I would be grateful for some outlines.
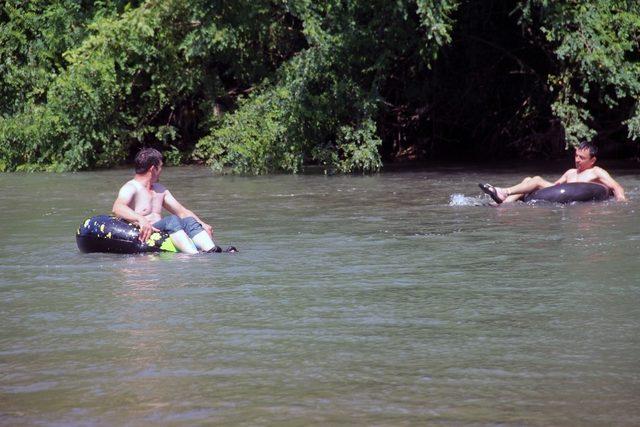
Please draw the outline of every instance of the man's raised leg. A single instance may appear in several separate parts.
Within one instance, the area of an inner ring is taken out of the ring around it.
[[[486,193],[491,196],[492,199],[498,203],[507,203],[516,201],[524,194],[530,193],[539,189],[548,187],[554,185],[538,176],[535,177],[527,177],[520,183],[514,186],[506,188],[499,187],[495,187],[489,184],[479,184],[481,189]]]
[[[529,177],[525,178],[522,182],[514,186],[505,189],[509,196],[514,195],[520,195],[530,193],[539,189],[545,188],[549,187],[553,185],[551,182],[547,181],[539,176]]]

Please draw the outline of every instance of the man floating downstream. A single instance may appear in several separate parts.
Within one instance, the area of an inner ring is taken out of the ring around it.
[[[162,153],[152,148],[144,148],[135,157],[135,176],[121,187],[112,209],[115,215],[138,225],[140,229],[139,238],[142,242],[146,242],[154,231],[166,231],[170,236],[176,248],[182,252],[193,254],[203,251],[208,252],[221,252],[220,248],[216,246],[213,240],[213,228],[203,221],[191,211],[178,202],[168,189],[158,182],[163,166]],[[161,218],[162,207],[169,211],[172,215]]]
[[[620,184],[613,179],[607,171],[595,165],[597,150],[596,146],[588,142],[584,142],[579,145],[575,152],[574,158],[576,167],[568,170],[557,180],[553,183],[547,181],[539,176],[525,178],[521,183],[508,188],[495,187],[489,184],[479,184],[480,188],[494,200],[498,204],[514,202],[520,199],[526,194],[556,185],[570,183],[593,183],[602,185],[612,192],[617,201],[626,201],[624,190]]]

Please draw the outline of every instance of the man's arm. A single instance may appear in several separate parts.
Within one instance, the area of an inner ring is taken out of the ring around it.
[[[145,217],[137,213],[132,209],[129,206],[136,192],[136,188],[131,184],[127,182],[120,190],[117,198],[113,205],[112,210],[116,216],[137,224],[140,229],[139,238],[142,242],[146,242],[150,236],[154,231],[159,231],[153,227]]]
[[[623,187],[613,179],[607,171],[597,166],[594,171],[599,181],[606,186],[612,190],[617,201],[626,201],[626,199]]]
[[[163,205],[165,209],[175,215],[179,216],[180,218],[193,217],[196,221],[200,223],[209,236],[213,238],[213,227],[203,221],[193,212],[185,207],[180,203],[174,197],[168,189],[166,192],[163,201]]]

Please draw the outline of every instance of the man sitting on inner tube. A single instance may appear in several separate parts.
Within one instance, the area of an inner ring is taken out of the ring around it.
[[[178,202],[168,189],[158,182],[162,170],[163,162],[162,153],[152,148],[144,148],[135,156],[135,176],[121,187],[112,209],[115,215],[138,225],[140,229],[139,238],[142,242],[146,242],[154,231],[163,231],[168,232],[176,248],[182,252],[193,254],[200,251],[213,252],[220,252],[213,241],[212,227],[203,221],[191,211]],[[164,206],[172,215],[161,218],[161,212]]]
[[[587,142],[582,142],[576,150],[574,158],[576,167],[568,170],[557,180],[553,183],[547,181],[539,176],[526,178],[520,183],[514,186],[506,188],[499,187],[495,187],[489,184],[479,184],[480,188],[494,200],[497,204],[513,202],[518,200],[526,194],[545,188],[560,184],[569,183],[595,183],[603,185],[612,191],[617,201],[626,201],[624,190],[621,185],[614,180],[606,170],[594,165],[596,161],[597,148],[594,144]]]

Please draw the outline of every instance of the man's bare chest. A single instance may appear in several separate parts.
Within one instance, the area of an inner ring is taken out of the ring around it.
[[[134,198],[134,210],[144,215],[151,213],[160,213],[162,209],[165,193],[164,191],[156,191],[156,189],[139,188]]]
[[[581,182],[585,183],[597,181],[598,177],[593,170],[588,170],[580,172],[574,171],[569,177],[567,181],[570,182]]]

